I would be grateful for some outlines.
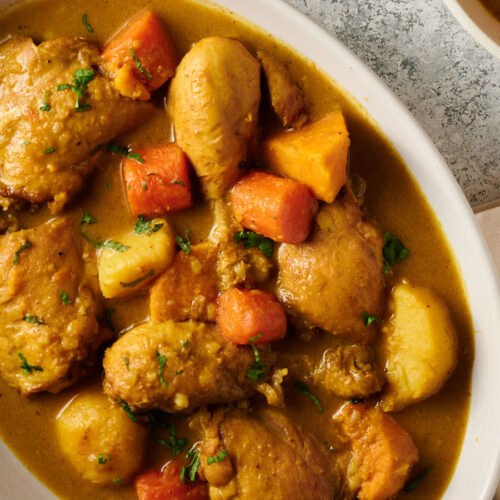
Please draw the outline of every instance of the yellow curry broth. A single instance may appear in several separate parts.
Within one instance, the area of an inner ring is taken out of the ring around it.
[[[450,479],[460,450],[468,414],[470,380],[473,358],[473,337],[471,319],[461,280],[452,254],[444,238],[439,224],[399,156],[362,109],[314,66],[268,35],[221,10],[184,0],[169,1],[85,0],[60,1],[40,0],[4,13],[0,20],[0,38],[10,35],[29,35],[38,41],[57,36],[84,36],[102,44],[129,18],[142,8],[150,8],[161,16],[179,52],[184,54],[194,42],[208,35],[218,34],[240,38],[252,51],[258,48],[273,52],[284,61],[303,89],[311,116],[318,117],[340,107],[345,114],[352,141],[350,163],[352,173],[357,173],[367,181],[366,212],[384,229],[395,233],[410,250],[410,257],[395,268],[390,285],[404,278],[414,283],[432,288],[444,299],[450,309],[460,340],[459,361],[456,371],[438,395],[394,415],[411,435],[420,451],[422,466],[434,466],[428,477],[413,492],[399,494],[409,499],[439,498]],[[58,413],[67,401],[87,384],[100,384],[101,370],[98,366],[95,376],[58,395],[45,394],[29,399],[24,399],[0,381],[0,433],[5,442],[33,472],[59,496],[74,499],[131,499],[136,497],[132,486],[114,487],[95,486],[81,479],[57,450],[53,423]],[[120,157],[103,154],[99,169],[86,181],[86,189],[64,210],[78,224],[84,211],[90,211],[100,223],[83,228],[91,237],[105,239],[133,228],[136,219],[129,213],[121,178]],[[287,393],[287,413],[315,433],[322,442],[331,443],[334,438],[331,417],[342,401],[322,391],[320,387],[313,387],[324,408],[321,415],[312,401],[301,394]],[[171,127],[160,99],[152,119],[126,136],[115,139],[115,143],[142,147],[171,141]],[[148,315],[147,295],[120,301],[107,301],[106,306],[114,308],[113,320],[118,332],[145,320]],[[195,209],[167,217],[179,234],[188,226],[195,242],[203,240],[210,230],[211,218],[207,205],[200,202]],[[321,352],[332,342],[328,335],[324,334],[314,342],[288,345],[295,352]],[[151,442],[148,455],[148,465],[160,466],[169,460],[168,452]],[[51,217],[46,208],[34,213],[23,213],[20,218],[23,226],[37,225]],[[179,437],[190,437],[185,421],[177,422]],[[85,12],[95,33],[88,33],[80,20]]]

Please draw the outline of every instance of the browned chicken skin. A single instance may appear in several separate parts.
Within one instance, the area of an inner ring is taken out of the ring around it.
[[[117,135],[134,127],[148,115],[151,104],[122,97],[113,87],[110,80],[94,68],[100,63],[99,51],[96,45],[83,39],[59,38],[35,45],[30,37],[16,37],[0,45],[0,196],[36,202],[51,201],[55,211],[59,210],[81,186],[84,178],[94,167],[95,157],[89,156],[97,146],[110,140]],[[76,93],[70,89],[57,90],[56,85],[73,84],[75,70],[94,69],[95,74],[81,100],[81,104],[91,107],[82,112],[76,112]]]
[[[189,321],[181,323],[169,321],[162,323],[145,323],[133,329],[122,337],[107,350],[103,363],[105,374],[103,385],[105,392],[112,398],[123,400],[135,409],[158,409],[168,412],[190,412],[202,405],[232,402],[244,399],[254,391],[253,382],[245,376],[254,361],[254,355],[250,347],[242,347],[234,345],[223,338],[215,326]]]
[[[214,500],[254,500],[260,498],[267,498],[275,500],[329,500],[333,498],[337,485],[337,479],[327,449],[321,446],[312,434],[297,427],[292,421],[277,410],[266,409],[251,413],[235,410],[224,413],[218,412],[204,428],[205,434],[201,449],[202,473],[209,484],[210,498]],[[217,454],[221,450],[227,450],[227,457],[217,464],[207,465],[207,458]]]
[[[302,318],[312,327],[317,327],[353,342],[365,342],[371,340],[375,333],[375,326],[366,327],[362,318],[363,312],[381,318],[384,304],[384,282],[382,249],[383,239],[379,231],[372,225],[362,220],[359,206],[348,191],[343,197],[339,198],[332,204],[325,204],[317,215],[315,226],[309,239],[300,245],[281,244],[278,254],[279,274],[277,288],[277,295],[291,313]]]
[[[79,241],[69,219],[61,218],[35,228],[8,234],[0,238],[0,372],[5,380],[26,395],[46,390],[56,393],[75,382],[85,371],[86,365],[91,363],[96,349],[105,340],[96,320],[97,305],[91,285],[86,277]]]

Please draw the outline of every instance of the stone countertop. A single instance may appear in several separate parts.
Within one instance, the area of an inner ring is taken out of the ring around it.
[[[462,28],[440,0],[285,0],[311,18],[345,44],[381,77],[420,122],[441,152],[473,206],[500,198],[500,61],[486,51]]]

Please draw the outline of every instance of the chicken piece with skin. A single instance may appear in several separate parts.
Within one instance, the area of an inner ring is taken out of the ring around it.
[[[253,500],[257,498],[271,498],[275,500],[329,500],[334,497],[338,482],[327,449],[320,444],[312,434],[296,426],[290,419],[274,409],[265,409],[251,414],[236,410],[226,412],[219,410],[209,422],[204,422],[204,436],[201,447],[201,474],[209,483],[210,499],[223,500],[237,498],[241,500]],[[219,455],[222,450],[226,450],[226,457],[219,462],[208,465],[207,457]]]
[[[103,363],[105,374],[103,385],[105,393],[112,398],[126,401],[133,408],[139,410],[158,409],[167,412],[181,412],[188,413],[203,405],[234,402],[246,398],[254,392],[254,382],[246,376],[255,360],[254,354],[249,346],[237,346],[225,340],[215,326],[189,321],[182,323],[168,321],[163,323],[146,323],[132,329],[107,349]],[[262,352],[263,360],[267,357]]]
[[[307,116],[305,113],[305,102],[301,91],[297,85],[292,79],[286,67],[279,61],[272,56],[262,51],[258,51],[257,56],[262,66],[270,96],[272,106],[275,112],[280,119],[284,127],[300,128],[307,120]]]
[[[27,395],[42,391],[58,392],[76,381],[93,361],[95,352],[105,338],[96,318],[98,307],[93,290],[93,286],[86,274],[80,246],[80,241],[69,219],[60,218],[41,226],[0,236],[0,375],[11,385]]]
[[[94,68],[101,62],[98,46],[83,39],[57,38],[36,46],[31,38],[15,37],[0,45],[0,196],[36,203],[51,202],[53,211],[59,211],[73,194],[81,188],[84,179],[94,168],[97,157],[90,154],[99,145],[107,142],[117,135],[134,127],[147,117],[151,108],[150,103],[135,101],[121,96],[114,88],[110,80]],[[79,77],[85,81],[86,88],[77,102],[77,94],[71,87]]]
[[[384,268],[382,252],[383,238],[380,232],[371,224],[362,219],[359,205],[348,190],[333,203],[324,205],[317,215],[315,225],[308,240],[300,245],[282,244],[279,249],[278,258],[279,273],[277,287],[277,296],[287,308],[290,313],[304,320],[311,327],[317,327],[352,342],[367,342],[373,339],[376,332],[376,325],[365,326],[363,319],[363,312],[381,318],[384,306]]]
[[[234,184],[239,174],[239,163],[246,158],[249,144],[256,134],[260,99],[260,65],[239,40],[221,37],[207,37],[195,44],[182,60],[171,83],[168,99],[168,110],[174,125],[176,141],[188,156],[201,182],[204,193],[210,199],[220,198],[228,188]]]

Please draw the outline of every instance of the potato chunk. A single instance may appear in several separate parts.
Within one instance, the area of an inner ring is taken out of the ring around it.
[[[168,110],[173,122],[177,142],[188,156],[197,174],[201,179],[202,186],[206,196],[212,199],[218,199],[237,179],[239,162],[245,159],[249,142],[255,135],[257,127],[258,110],[260,101],[260,66],[258,62],[238,40],[220,37],[210,37],[201,40],[188,52],[179,65],[175,76],[171,83],[168,102]]]
[[[56,434],[60,448],[69,461],[84,477],[94,483],[106,485],[128,481],[141,469],[145,448],[147,431],[145,427],[132,421],[118,404],[114,403],[98,390],[91,390],[80,393],[65,406],[56,419]]]
[[[142,288],[154,278],[159,275],[169,266],[173,259],[175,250],[175,241],[174,236],[167,222],[162,219],[155,219],[148,222],[149,230],[143,225],[140,234],[136,231],[118,236],[117,241],[130,248],[123,251],[118,251],[111,249],[104,249],[99,260],[99,283],[104,297],[109,298],[127,296]]]
[[[382,408],[386,411],[395,411],[427,398],[439,391],[455,367],[457,360],[457,337],[448,311],[444,303],[430,290],[404,283],[394,288],[390,306],[392,316],[382,329],[382,350],[386,363],[386,374],[387,384],[383,393]]]

